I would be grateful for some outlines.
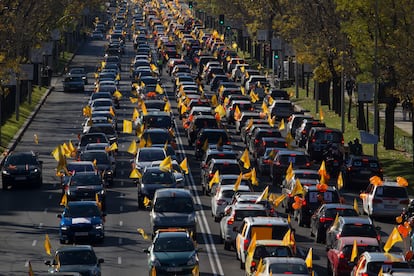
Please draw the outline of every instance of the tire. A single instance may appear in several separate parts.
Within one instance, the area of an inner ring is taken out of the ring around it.
[[[303,221],[303,217],[301,211],[299,211],[298,214],[298,224],[300,227],[304,227],[305,225]]]
[[[327,275],[329,276],[333,276],[333,273],[331,265],[329,261],[327,261]]]
[[[142,198],[138,196],[138,209],[144,209],[145,208],[144,203]]]
[[[221,217],[214,216],[214,221],[216,222],[220,222],[221,218]]]
[[[231,244],[229,242],[225,241],[224,242],[224,248],[226,251],[230,251],[231,249]]]
[[[315,239],[316,243],[324,243],[324,237],[323,239],[319,233],[319,230],[317,230],[317,232],[315,234]]]

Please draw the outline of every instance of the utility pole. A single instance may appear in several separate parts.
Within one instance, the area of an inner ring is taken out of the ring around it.
[[[374,136],[375,134],[378,138],[379,136],[379,119],[378,98],[378,23],[379,25],[378,18],[378,0],[376,0],[375,3],[375,39],[374,44],[375,42],[374,49]],[[378,155],[378,144],[374,144],[373,152],[375,157],[379,156]]]

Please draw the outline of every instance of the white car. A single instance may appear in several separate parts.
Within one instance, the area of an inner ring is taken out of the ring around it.
[[[219,222],[220,220],[224,215],[224,211],[225,209],[231,202],[234,194],[233,185],[224,185],[218,188],[217,188],[215,193],[213,197],[211,197],[211,212],[215,222]],[[250,192],[250,188],[247,186],[240,186],[239,188],[239,192]]]
[[[365,252],[360,255],[358,260],[351,273],[351,276],[372,275],[378,275],[382,267],[384,272],[394,268],[403,269],[409,269],[409,265],[402,255],[390,253],[376,252]]]
[[[259,276],[263,276],[274,275],[272,276],[281,275],[292,275],[296,276],[303,275],[311,275],[307,266],[305,260],[297,257],[267,257],[262,259],[263,264],[258,272],[257,270],[256,275]]]
[[[408,195],[407,188],[398,184],[399,183],[386,181],[381,185],[369,184],[367,188],[360,196],[363,202],[363,211],[370,216],[375,217],[385,217],[387,216],[392,217],[399,216],[402,209],[407,207],[410,202]]]

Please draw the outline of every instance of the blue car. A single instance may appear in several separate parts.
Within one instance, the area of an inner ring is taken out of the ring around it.
[[[66,206],[62,214],[58,214],[57,217],[60,218],[60,225],[59,229],[60,237],[60,243],[72,243],[78,240],[81,240],[93,243],[96,242],[103,242],[104,238],[104,219],[105,215],[100,209],[95,201],[71,201]]]

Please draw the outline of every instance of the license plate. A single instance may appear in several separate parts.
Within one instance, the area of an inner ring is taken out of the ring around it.
[[[182,271],[182,268],[178,267],[168,267],[166,270],[169,272],[177,272]]]
[[[15,177],[16,182],[17,181],[21,181],[26,180],[26,177],[24,176],[19,176]]]
[[[84,236],[82,237],[87,236],[90,234],[87,232],[75,232],[75,236]]]

